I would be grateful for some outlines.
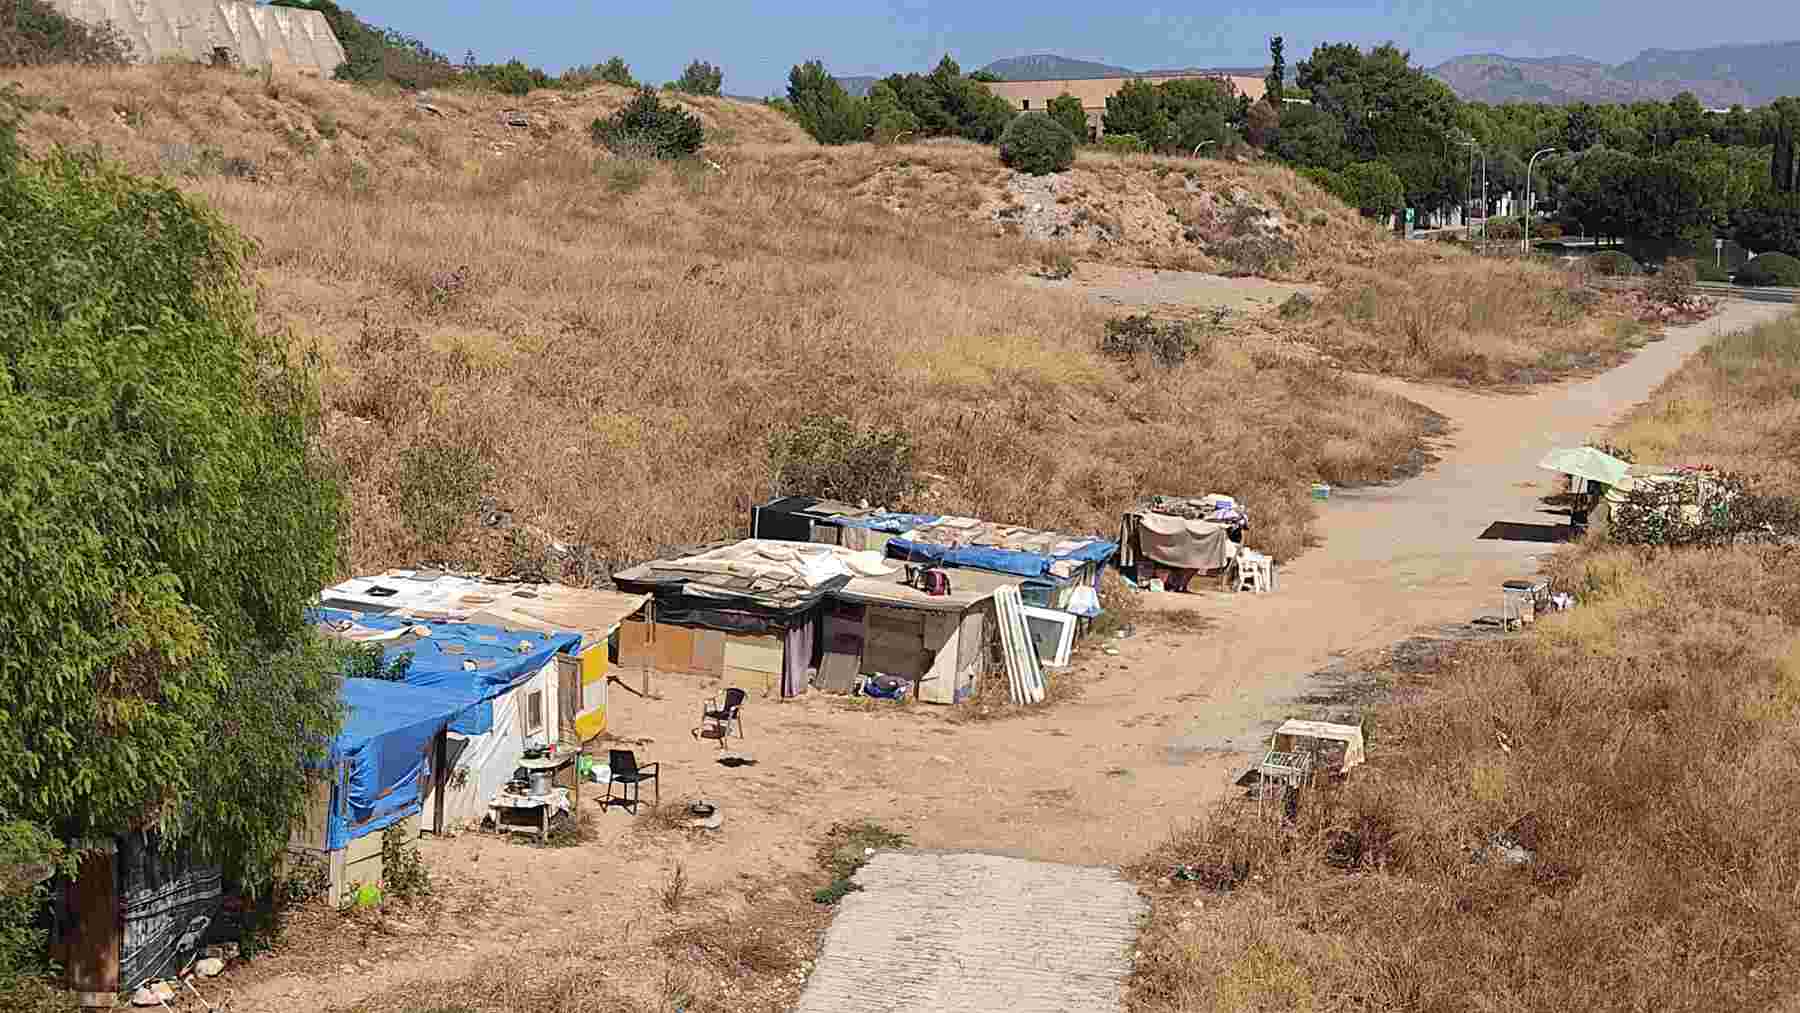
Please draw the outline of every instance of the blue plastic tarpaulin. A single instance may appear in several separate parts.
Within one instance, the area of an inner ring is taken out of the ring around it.
[[[336,791],[327,822],[327,849],[341,849],[354,839],[376,831],[419,811],[431,777],[433,742],[471,704],[462,693],[373,679],[345,679],[339,692],[346,709],[344,727],[333,743],[331,766],[336,776]]]
[[[316,621],[335,622],[350,620],[360,627],[380,631],[394,631],[417,625],[428,626],[431,636],[382,644],[385,666],[404,653],[413,655],[404,680],[409,685],[439,689],[461,695],[467,706],[448,730],[465,735],[483,735],[492,729],[492,700],[540,670],[556,653],[577,653],[581,640],[580,633],[508,630],[501,627],[463,622],[432,622],[396,616],[355,615],[339,610],[320,608],[314,610]]]
[[[1049,572],[1055,562],[1065,560],[1100,563],[1110,558],[1118,551],[1118,544],[1109,541],[1094,540],[1069,553],[1054,557],[1033,552],[978,546],[951,547],[896,538],[887,542],[886,549],[888,557],[913,562],[924,562],[974,568],[1029,577],[1048,577],[1059,580]]]

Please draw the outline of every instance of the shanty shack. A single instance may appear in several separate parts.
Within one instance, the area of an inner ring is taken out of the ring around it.
[[[1249,522],[1247,511],[1232,497],[1218,493],[1197,497],[1154,495],[1146,497],[1122,515],[1119,539],[1119,561],[1121,568],[1141,582],[1160,577],[1177,589],[1185,589],[1193,576],[1222,572],[1238,557]]]
[[[806,497],[782,497],[752,509],[752,531],[759,537],[829,544],[879,551],[892,560],[915,564],[977,570],[1018,577],[1022,595],[1028,604],[1067,611],[1086,617],[1098,614],[1097,589],[1100,567],[1118,552],[1119,545],[1102,538],[1047,531],[967,517],[892,512]]]
[[[830,545],[754,539],[686,548],[613,574],[618,589],[652,597],[645,615],[626,623],[620,632],[619,665],[708,675],[745,688],[758,687],[790,698],[805,693],[817,661],[822,608],[829,594],[857,578],[891,575],[900,569],[874,553]]]

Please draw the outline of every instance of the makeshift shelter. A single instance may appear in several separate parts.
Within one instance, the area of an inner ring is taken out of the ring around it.
[[[1608,486],[1597,500],[1593,513],[1593,521],[1602,530],[1611,525],[1614,514],[1636,493],[1639,501],[1667,520],[1687,525],[1699,525],[1708,518],[1726,511],[1737,493],[1712,470],[1700,468],[1674,468],[1663,466],[1634,464],[1629,467],[1627,476],[1619,484]]]
[[[1079,587],[1097,587],[1100,566],[1119,551],[1118,545],[1105,539],[1040,530],[964,517],[901,513],[803,497],[784,497],[752,508],[752,534],[757,537],[811,542],[882,552],[890,559],[911,563],[980,570],[1021,577],[1021,595],[1030,604],[1073,612],[1090,618],[1099,611],[1091,595],[1076,595]]]
[[[437,782],[436,762],[444,755],[444,733],[472,706],[469,697],[459,690],[410,685],[403,682],[356,678],[343,680],[339,695],[345,708],[344,726],[333,742],[326,769],[327,773],[290,842],[289,853],[311,854],[329,872],[330,902],[338,905],[356,882],[375,884],[382,876],[381,832],[398,823],[407,826],[415,836],[424,802]]]
[[[566,746],[590,740],[606,730],[611,639],[625,619],[641,610],[650,596],[552,584],[489,580],[434,571],[401,569],[344,582],[321,593],[321,605],[371,614],[404,615],[423,620],[441,619],[481,623],[543,634],[569,630],[581,636],[580,646],[568,657],[557,657],[558,726],[555,740]]]
[[[951,571],[949,593],[934,596],[905,583],[900,567],[887,574],[854,578],[830,593],[822,615],[822,650],[815,684],[829,692],[848,693],[855,689],[859,676],[892,676],[911,682],[918,700],[949,705],[967,699],[974,691],[986,660],[984,649],[994,629],[993,595],[1002,587],[1017,587],[1022,581],[1018,576],[965,569]]]
[[[822,602],[856,577],[879,577],[899,572],[899,567],[883,561],[878,553],[825,544],[801,544],[790,541],[749,539],[695,547],[615,573],[613,583],[623,591],[653,595],[653,617],[625,623],[620,632],[619,663],[671,671],[686,671],[715,676],[734,683],[761,683],[789,698],[803,693],[818,652],[818,630]]]
[[[1200,497],[1148,496],[1122,515],[1119,540],[1119,561],[1121,568],[1142,581],[1158,578],[1171,581],[1177,588],[1184,588],[1193,575],[1222,572],[1237,558],[1249,520],[1247,512],[1234,498],[1217,493]]]
[[[439,689],[459,697],[465,707],[449,725],[443,759],[435,767],[439,773],[421,816],[423,829],[434,831],[478,823],[486,816],[488,803],[513,775],[529,741],[559,743],[559,655],[573,657],[583,638],[576,632],[543,633],[494,625],[394,614],[378,616],[319,607],[315,613],[325,632],[348,640],[381,646],[384,666],[396,665],[401,655],[411,655],[403,676],[406,684]]]

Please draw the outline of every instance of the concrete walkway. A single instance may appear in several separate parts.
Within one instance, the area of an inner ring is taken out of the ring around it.
[[[1112,869],[1038,862],[978,853],[887,852],[876,855],[854,878],[862,890],[846,896],[827,936],[821,958],[796,1010],[800,1013],[1118,1013],[1144,904],[1134,888]]]

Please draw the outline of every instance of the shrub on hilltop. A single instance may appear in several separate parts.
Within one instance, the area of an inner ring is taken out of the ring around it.
[[[636,154],[665,159],[677,159],[691,156],[698,152],[705,139],[704,127],[698,117],[678,106],[664,104],[655,92],[646,88],[639,91],[632,101],[609,117],[595,119],[589,129],[593,140],[617,154]]]
[[[1057,120],[1044,113],[1017,116],[1008,126],[1000,139],[999,152],[1002,163],[1014,169],[1034,175],[1043,175],[1066,170],[1073,165],[1076,145],[1076,137]]]

